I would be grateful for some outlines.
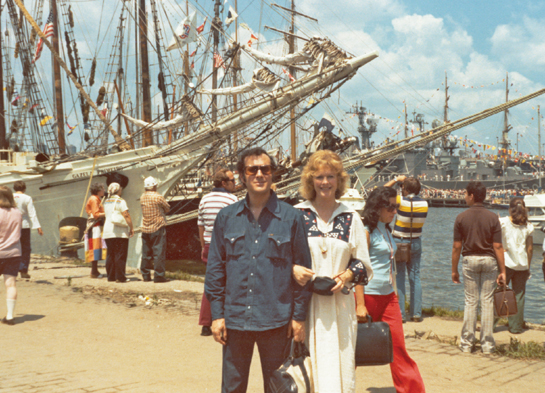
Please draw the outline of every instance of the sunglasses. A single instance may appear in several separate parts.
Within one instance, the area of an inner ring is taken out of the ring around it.
[[[264,165],[260,166],[246,166],[244,169],[246,175],[248,176],[257,175],[258,171],[260,170],[263,176],[264,175],[270,175],[272,172],[272,166],[270,165]]]
[[[392,212],[399,208],[399,204],[391,204],[386,207],[386,208],[388,212]]]

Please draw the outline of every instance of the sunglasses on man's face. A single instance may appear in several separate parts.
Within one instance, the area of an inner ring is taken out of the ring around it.
[[[398,209],[399,208],[399,204],[391,204],[386,207],[386,208],[388,212],[392,212]]]
[[[262,175],[270,175],[272,172],[272,166],[270,165],[263,165],[261,166],[246,166],[244,169],[246,175],[249,176],[257,175],[258,171],[261,171]]]

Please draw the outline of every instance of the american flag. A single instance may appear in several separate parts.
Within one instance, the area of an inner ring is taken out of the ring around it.
[[[215,52],[214,55],[214,68],[219,68],[220,66],[226,69],[223,59],[219,53]]]
[[[53,22],[53,16],[51,12],[50,13],[44,26],[43,33],[47,39],[54,35]],[[33,62],[35,62],[40,58],[42,50],[43,50],[43,40],[41,37],[39,41],[38,41]]]

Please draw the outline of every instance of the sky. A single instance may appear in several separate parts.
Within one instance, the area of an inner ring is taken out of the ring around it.
[[[362,54],[369,50],[379,50],[380,57],[360,71],[361,78],[354,78],[342,93],[348,101],[361,100],[371,111],[391,120],[399,120],[404,100],[407,104],[409,113],[416,111],[424,114],[427,121],[443,117],[445,70],[448,74],[450,99],[449,119],[454,120],[502,103],[505,99],[505,76],[509,72],[510,98],[515,98],[545,87],[543,68],[545,64],[545,37],[542,32],[545,21],[545,3],[522,1],[498,1],[492,6],[483,1],[465,1],[449,2],[427,1],[366,0],[360,1],[338,0],[333,3],[321,0],[305,0],[301,5],[302,12],[313,13],[328,30],[328,35],[338,44],[356,54]],[[537,105],[545,106],[545,97],[541,96],[510,111],[510,121],[513,127],[510,136],[514,146],[519,132],[519,151],[537,154]],[[503,126],[503,115],[497,115],[487,121],[483,121],[454,133],[487,144],[495,144]],[[389,134],[388,125],[384,121],[378,126],[382,130],[373,137],[377,141]]]
[[[428,129],[433,119],[443,119],[445,70],[448,76],[449,92],[449,120],[455,120],[505,102],[505,77],[509,72],[510,99],[516,98],[545,87],[545,36],[542,31],[545,20],[545,2],[499,0],[495,2],[461,0],[454,2],[426,0],[295,0],[298,11],[318,19],[318,23],[296,16],[297,34],[303,36],[324,35],[354,56],[377,50],[380,57],[364,67],[329,100],[314,110],[311,115],[318,120],[326,112],[335,118],[346,134],[356,135],[357,123],[348,113],[357,101],[381,119],[373,139],[378,145],[387,137],[395,137],[404,117],[404,104],[411,118],[413,112],[424,114]],[[74,1],[77,29],[76,36],[85,71],[90,68],[90,59],[96,55],[100,59],[99,68],[104,74],[118,20],[119,3],[107,0]],[[278,55],[286,52],[287,47],[278,33],[265,29],[266,25],[287,31],[289,19],[287,13],[269,5],[271,1],[238,0],[239,23],[245,22],[259,38],[257,45],[260,50]],[[545,95],[510,110],[510,122],[513,128],[509,134],[514,149],[519,135],[519,151],[537,154],[537,105],[545,112]],[[498,115],[457,131],[454,135],[465,136],[483,144],[495,145],[503,127],[503,115]],[[157,3],[166,10],[175,25],[182,19],[185,0],[162,0]],[[189,1],[191,11],[196,10],[200,21],[213,12],[213,0]],[[43,54],[39,65],[48,79],[49,55]],[[242,58],[243,73],[249,76],[255,63]],[[243,44],[248,38],[249,32],[239,26],[239,38]],[[157,61],[152,59],[152,84],[156,78]],[[234,0],[226,0],[222,20],[226,16],[229,5],[234,6]],[[275,0],[279,5],[290,7],[291,0]],[[170,27],[163,23],[164,34],[170,39]],[[74,133],[68,140],[76,145],[79,137]],[[98,82],[89,94],[94,98],[99,86]],[[234,37],[234,23],[226,32]],[[127,65],[128,78],[134,75]],[[77,119],[69,117],[69,122],[75,124]],[[159,101],[157,96],[154,101],[154,109]]]

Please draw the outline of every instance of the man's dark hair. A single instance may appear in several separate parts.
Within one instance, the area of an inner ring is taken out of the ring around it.
[[[404,180],[403,185],[403,190],[404,190],[409,194],[419,195],[421,189],[421,185],[418,179],[414,177],[409,177]]]
[[[91,194],[93,195],[97,195],[101,190],[105,191],[105,188],[103,184],[101,183],[95,183],[91,185],[90,190]]]
[[[230,180],[227,174],[230,170],[225,168],[221,168],[223,169],[220,169],[215,173],[213,177],[213,181],[214,187],[218,188],[223,186],[222,182],[226,182]]]
[[[26,190],[26,185],[24,181],[16,181],[13,186],[13,189],[17,192],[25,192]]]
[[[260,147],[256,147],[250,149],[244,150],[241,154],[238,162],[237,163],[237,170],[241,179],[245,181],[246,177],[244,172],[245,162],[246,157],[265,155],[269,157],[272,168],[274,171],[276,168],[276,164],[274,158],[270,155],[264,149]]]
[[[467,194],[469,195],[473,195],[474,201],[476,203],[483,203],[486,198],[486,188],[483,183],[474,181],[471,181],[466,187]]]

